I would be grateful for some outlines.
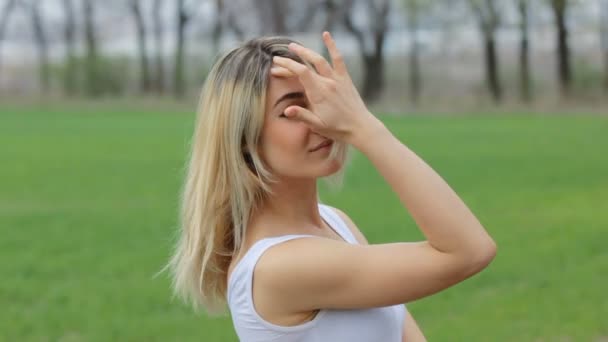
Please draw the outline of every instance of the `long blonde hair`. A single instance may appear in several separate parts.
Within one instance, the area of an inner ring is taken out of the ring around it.
[[[174,294],[191,303],[196,311],[202,307],[209,313],[219,313],[225,310],[227,285],[227,271],[233,256],[237,255],[244,237],[250,215],[263,200],[272,194],[270,184],[277,181],[258,154],[258,144],[264,120],[266,93],[273,56],[279,55],[303,62],[299,57],[288,50],[287,45],[295,40],[283,37],[265,37],[251,40],[223,55],[216,63],[208,75],[202,90],[188,164],[181,196],[179,239],[176,244],[174,254],[165,268],[171,269]],[[341,186],[346,163],[350,154],[348,145],[337,141],[333,146],[329,158],[337,158],[343,166],[339,171],[328,178],[329,185],[337,188]]]

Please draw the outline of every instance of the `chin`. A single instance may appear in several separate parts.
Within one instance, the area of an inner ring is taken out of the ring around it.
[[[324,174],[319,177],[324,177],[329,176],[341,170],[343,164],[336,160],[332,160],[334,161],[328,161],[327,165],[323,173]]]

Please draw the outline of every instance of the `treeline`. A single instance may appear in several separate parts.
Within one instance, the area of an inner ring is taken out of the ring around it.
[[[594,6],[597,10],[598,32],[603,65],[603,87],[608,90],[608,0],[351,0],[231,0],[110,0],[106,1],[80,0],[0,0],[0,77],[2,77],[2,47],[14,15],[20,12],[22,17],[28,18],[31,36],[17,39],[31,39],[36,47],[39,89],[47,94],[55,84],[61,84],[61,93],[70,96],[95,97],[123,92],[127,65],[105,54],[100,41],[107,31],[121,32],[111,26],[132,25],[138,64],[138,92],[142,94],[172,95],[180,99],[187,91],[186,59],[188,47],[195,40],[188,33],[194,25],[212,43],[213,55],[219,52],[222,40],[228,35],[241,40],[261,35],[296,35],[303,32],[342,31],[352,36],[358,45],[362,77],[360,87],[363,96],[369,101],[377,99],[385,88],[386,68],[385,45],[388,32],[396,27],[404,27],[407,32],[408,50],[406,65],[408,74],[407,89],[412,103],[417,102],[424,87],[424,78],[421,72],[421,31],[440,24],[445,17],[460,13],[462,22],[475,20],[483,53],[485,81],[488,93],[495,102],[500,102],[505,95],[500,74],[500,54],[497,50],[499,29],[506,26],[516,26],[519,32],[518,57],[518,87],[520,100],[527,103],[535,99],[530,55],[533,48],[530,33],[539,12],[550,13],[554,34],[556,71],[561,95],[567,97],[571,94],[573,77],[571,41],[577,38],[571,35],[571,9],[577,6]],[[63,57],[60,63],[51,63],[50,44],[62,45]],[[402,23],[393,23],[394,12],[401,13]],[[121,25],[115,22],[120,17]]]

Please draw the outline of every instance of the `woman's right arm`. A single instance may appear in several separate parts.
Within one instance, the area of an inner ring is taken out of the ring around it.
[[[485,265],[494,257],[496,248],[494,242],[477,219],[455,192],[451,188],[432,168],[410,149],[399,141],[381,122],[370,115],[368,121],[353,136],[352,144],[369,159],[398,196],[404,206],[409,212],[426,238],[429,247],[452,258],[464,265]]]
[[[367,156],[390,185],[415,220],[427,240],[422,242],[403,242],[362,246],[354,245],[323,238],[312,238],[291,240],[269,249],[260,259],[256,268],[256,285],[266,289],[265,293],[272,294],[274,303],[280,303],[287,310],[296,312],[321,308],[349,309],[385,306],[409,302],[435,293],[455,284],[477,273],[487,266],[495,256],[496,248],[495,243],[463,202],[449,186],[434,170],[390,133],[380,121],[370,121],[354,134],[353,144]]]

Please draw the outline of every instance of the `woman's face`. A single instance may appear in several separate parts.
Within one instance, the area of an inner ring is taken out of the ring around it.
[[[308,125],[295,119],[288,118],[283,114],[285,109],[291,105],[297,105],[308,109],[308,104],[303,87],[296,77],[280,77],[270,76],[266,100],[266,110],[260,142],[260,154],[274,174],[279,177],[296,178],[315,178],[327,176],[338,171],[341,166],[339,162],[328,158],[331,146],[312,151],[311,150],[321,143],[327,140],[327,138],[311,131]]]

